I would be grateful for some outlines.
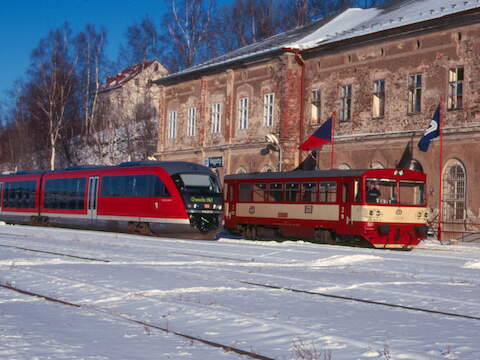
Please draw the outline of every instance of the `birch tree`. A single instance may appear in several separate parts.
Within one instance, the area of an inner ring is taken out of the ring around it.
[[[162,28],[165,29],[165,34],[162,39],[164,43],[169,45],[168,50],[165,55],[161,58],[162,62],[171,71],[175,71],[189,67],[197,63],[207,59],[209,55],[206,50],[208,41],[212,34],[213,29],[212,26],[213,12],[216,7],[216,0],[170,0],[170,8],[164,16],[162,23]]]
[[[97,109],[98,95],[101,85],[101,79],[105,72],[104,71],[107,62],[105,52],[105,48],[107,40],[107,33],[105,28],[97,30],[94,25],[87,24],[82,32],[77,35],[74,40],[75,54],[77,60],[77,71],[79,82],[79,91],[82,104],[82,113],[83,121],[82,132],[86,140],[89,137],[93,120]]]
[[[76,80],[74,59],[71,58],[71,31],[67,23],[55,30],[50,31],[46,37],[40,40],[38,47],[32,51],[32,62],[29,73],[31,79],[29,85],[31,89],[31,114],[35,121],[46,129],[50,154],[50,169],[55,169],[58,144],[60,138],[68,120],[72,120],[75,112],[75,92]]]

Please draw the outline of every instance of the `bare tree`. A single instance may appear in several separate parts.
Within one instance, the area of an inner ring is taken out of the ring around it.
[[[76,57],[78,60],[76,69],[79,80],[79,94],[82,100],[83,133],[87,139],[89,137],[91,124],[95,115],[97,104],[98,94],[101,84],[101,78],[106,61],[105,50],[107,35],[106,30],[103,28],[97,31],[94,25],[87,24],[82,32],[77,35],[74,41]]]
[[[164,16],[162,23],[162,28],[166,29],[166,33],[161,40],[168,45],[168,50],[161,59],[163,64],[167,66],[171,71],[175,71],[189,67],[209,57],[206,51],[208,40],[212,33],[212,20],[213,12],[216,6],[216,0],[171,0],[169,10]]]
[[[31,113],[33,118],[40,124],[46,127],[50,152],[50,168],[55,170],[58,142],[70,115],[73,115],[75,105],[74,100],[76,82],[75,65],[70,57],[71,37],[71,31],[67,23],[55,30],[50,31],[46,37],[40,40],[38,47],[32,51],[32,64],[29,71],[31,79],[29,85],[30,89]]]

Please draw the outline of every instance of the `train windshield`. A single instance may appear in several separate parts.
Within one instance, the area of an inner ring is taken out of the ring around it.
[[[215,177],[207,174],[180,174],[176,181],[178,187],[183,191],[191,193],[212,193],[221,194],[221,189],[219,183]]]
[[[367,203],[396,204],[407,205],[425,205],[425,183],[420,181],[404,180],[397,181],[393,179],[375,178],[368,178],[366,181],[365,199]]]

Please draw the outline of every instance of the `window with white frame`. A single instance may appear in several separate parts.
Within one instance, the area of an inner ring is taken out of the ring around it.
[[[196,108],[192,107],[188,109],[187,120],[187,136],[188,136],[192,137],[196,135]]]
[[[443,220],[446,221],[457,221],[465,219],[466,191],[466,172],[462,163],[457,160],[452,160],[447,164],[443,178]]]
[[[267,127],[271,127],[273,126],[274,106],[274,102],[275,98],[274,93],[269,93],[264,95],[264,126]]]
[[[384,117],[385,107],[385,80],[375,80],[373,84],[373,97],[372,112],[372,116],[375,118],[380,118]]]
[[[416,74],[412,75],[409,75],[408,82],[408,113],[417,113],[421,112],[422,85],[422,74]]]
[[[172,139],[176,138],[177,126],[177,112],[175,111],[170,111],[168,115],[168,123],[167,134],[167,138]]]
[[[221,128],[221,104],[219,103],[213,103],[211,107],[211,133],[219,133]]]
[[[321,90],[317,88],[318,89],[313,89],[311,93],[311,119],[312,123],[317,124],[319,124],[321,120]]]
[[[463,67],[453,68],[449,69],[449,73],[448,106],[448,110],[455,110],[463,108],[463,89],[464,71]]]
[[[247,129],[248,127],[248,110],[249,106],[248,102],[248,98],[244,97],[239,99],[238,111],[239,129]]]
[[[351,120],[352,112],[352,85],[348,84],[350,85],[345,85],[341,87],[341,95],[340,120],[341,122],[349,121]]]

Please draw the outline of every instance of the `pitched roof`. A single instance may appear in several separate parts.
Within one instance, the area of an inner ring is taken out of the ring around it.
[[[156,61],[144,61],[144,62],[137,64],[122,70],[121,72],[116,75],[111,77],[107,77],[107,81],[100,91],[107,91],[121,86],[128,81],[155,62]]]
[[[238,49],[226,54],[203,63],[164,77],[155,81],[160,82],[175,80],[182,77],[205,71],[209,71],[224,65],[234,65],[235,63],[281,52],[288,48],[302,50],[307,50],[315,47],[370,34],[414,24],[476,9],[480,10],[480,0],[394,0],[382,5],[366,9],[356,8],[351,8],[330,17],[316,21],[310,24],[276,35],[264,40]]]

